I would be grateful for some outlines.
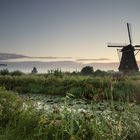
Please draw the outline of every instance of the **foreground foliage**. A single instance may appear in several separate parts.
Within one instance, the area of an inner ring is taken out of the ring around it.
[[[60,109],[56,107],[52,109],[52,113],[49,113],[42,109],[40,110],[29,100],[25,98],[21,98],[13,92],[0,88],[0,139],[5,140],[91,140],[95,139],[97,140],[101,140],[105,139],[110,140],[114,139],[115,140],[140,140],[140,106],[133,103],[125,102],[126,103],[119,102],[115,102],[110,100],[106,103],[91,103],[92,108],[91,112],[77,111],[72,110],[68,110],[68,103],[69,97],[66,97],[64,104],[64,110],[60,111]]]

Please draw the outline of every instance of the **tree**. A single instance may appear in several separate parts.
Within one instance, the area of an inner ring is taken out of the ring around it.
[[[99,69],[97,69],[94,73],[95,76],[104,76],[108,74],[106,72]]]
[[[9,75],[9,70],[7,68],[5,69],[0,70],[0,75]]]
[[[92,66],[86,66],[82,68],[81,73],[84,75],[89,75],[93,74],[94,71]]]
[[[36,67],[33,67],[33,70],[30,72],[33,74],[39,73],[38,72]]]

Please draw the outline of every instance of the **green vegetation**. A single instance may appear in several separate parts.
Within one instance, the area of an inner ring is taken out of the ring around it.
[[[122,75],[109,75],[98,70],[89,76],[82,75],[78,73],[64,73],[59,70],[51,71],[47,74],[24,74],[18,71],[11,72],[2,70],[0,74],[0,140],[94,140],[101,140],[105,139],[110,140],[140,140],[140,105],[138,104],[140,101],[140,75],[132,75],[123,77]],[[55,101],[54,97],[57,97]]]
[[[8,69],[3,69],[1,70],[0,71],[0,75],[7,76],[5,75],[18,76],[24,75],[24,73],[18,70],[10,72],[9,71]]]
[[[84,75],[89,75],[93,74],[94,71],[92,66],[86,66],[82,68],[81,73]]]
[[[14,71],[13,71],[9,74],[12,76],[19,76],[24,75],[24,73],[18,70]]]
[[[9,75],[9,70],[7,69],[4,69],[0,70],[0,75]]]
[[[32,67],[34,68],[32,69],[31,74],[37,74],[38,72],[36,67]]]
[[[128,100],[133,102],[136,98],[137,93],[136,91],[139,86],[136,87],[134,83],[139,83],[135,80],[126,78],[116,79],[109,77],[103,77],[105,78],[90,76],[68,76],[63,74],[57,73],[53,73],[55,74],[36,75],[32,75],[10,76],[11,75],[5,76],[0,76],[0,86],[4,87],[8,90],[12,90],[21,93],[29,93],[51,95],[61,95],[65,96],[68,93],[72,94],[74,97],[83,98],[94,100],[98,100],[111,99],[124,101]]]
[[[90,104],[91,108],[92,108],[90,112],[79,111],[75,110],[68,110],[68,104],[70,97],[66,96],[64,104],[64,109],[60,111],[59,107],[52,108],[52,112],[50,113],[42,109],[40,111],[29,99],[19,97],[16,93],[0,88],[0,139],[5,140],[93,140],[91,139],[101,140],[105,139],[110,140],[114,139],[115,140],[139,140],[140,138],[140,106],[133,103],[124,102],[126,103],[112,101],[99,103],[94,102]]]

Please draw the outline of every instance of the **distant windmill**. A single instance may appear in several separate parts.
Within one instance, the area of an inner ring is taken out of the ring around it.
[[[122,49],[117,49],[117,51],[122,52],[122,55],[120,59],[120,64],[118,69],[120,69],[118,70],[124,72],[135,71],[135,72],[139,71],[139,70],[136,60],[135,56],[137,55],[140,50],[140,49],[135,49],[139,47],[140,47],[140,45],[137,45],[133,46],[132,43],[132,38],[130,32],[130,25],[131,24],[127,23],[127,27],[129,39],[130,44],[126,45],[110,44],[108,44],[108,47],[115,47],[120,48]],[[135,54],[134,51],[135,51],[137,50],[137,51]]]

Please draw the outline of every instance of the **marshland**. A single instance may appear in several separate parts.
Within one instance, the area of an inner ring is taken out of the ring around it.
[[[140,140],[140,52],[140,0],[59,0],[0,0],[0,140]]]
[[[93,74],[89,75],[64,73],[56,70],[54,73],[40,74],[27,74],[16,72],[12,72],[5,75],[1,70],[2,73],[0,77],[0,125],[0,139],[11,139],[16,140],[25,139],[30,140],[34,139],[51,140],[73,139],[71,140],[98,139],[106,139],[110,140],[115,139],[131,139],[140,140],[140,97],[139,93],[140,77],[139,73],[131,75],[119,76],[114,75],[100,71],[101,76]]]

